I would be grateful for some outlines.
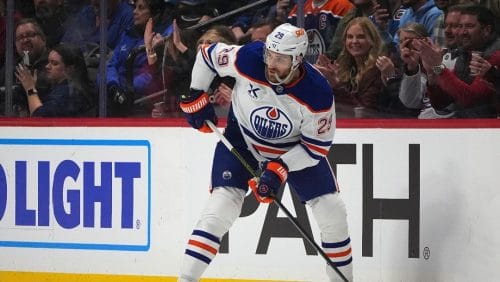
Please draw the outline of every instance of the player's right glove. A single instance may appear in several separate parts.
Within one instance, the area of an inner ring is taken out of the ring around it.
[[[182,95],[180,100],[180,106],[188,122],[193,128],[197,129],[202,132],[209,133],[213,131],[210,128],[205,122],[207,120],[211,121],[217,126],[217,117],[214,110],[213,105],[210,103],[208,94],[201,90],[194,90],[192,89],[189,95]]]
[[[286,164],[280,159],[270,161],[266,162],[263,165],[264,170],[263,171],[259,178],[251,178],[248,182],[249,186],[252,190],[256,198],[259,202],[266,203],[270,203],[272,202],[280,187],[286,182],[288,175],[288,168]]]

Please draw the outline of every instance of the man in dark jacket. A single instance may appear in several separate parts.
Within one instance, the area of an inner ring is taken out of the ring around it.
[[[16,65],[22,63],[32,70],[37,70],[37,74],[38,78],[36,87],[41,94],[47,92],[50,87],[46,77],[45,67],[47,63],[48,51],[46,43],[46,37],[41,27],[35,19],[31,18],[27,18],[19,21],[16,26],[15,31],[15,42],[16,54],[18,59]],[[25,93],[19,86],[18,84],[14,84],[13,99],[14,114],[22,116],[27,114],[26,109],[27,109]],[[4,87],[5,65],[0,71],[0,85]]]

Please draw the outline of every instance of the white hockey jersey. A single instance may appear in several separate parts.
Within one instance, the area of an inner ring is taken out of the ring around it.
[[[288,166],[290,171],[297,171],[317,164],[320,159],[326,157],[333,140],[335,125],[334,99],[332,89],[319,71],[308,63],[304,63],[301,67],[301,75],[298,80],[288,85],[271,85],[265,77],[265,65],[263,59],[264,44],[260,42],[254,42],[243,46],[229,45],[220,43],[202,47],[198,53],[192,73],[191,88],[206,91],[215,75],[234,77],[236,81],[232,93],[232,111],[239,124],[239,128],[249,149],[257,160],[261,161],[280,157]]]

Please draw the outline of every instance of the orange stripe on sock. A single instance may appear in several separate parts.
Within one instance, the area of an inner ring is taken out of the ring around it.
[[[188,243],[190,245],[196,246],[210,252],[211,253],[215,255],[216,255],[217,251],[218,250],[214,248],[209,245],[203,243],[195,240],[189,240]]]
[[[343,257],[349,255],[351,252],[351,248],[350,248],[347,250],[342,252],[334,253],[328,253],[327,256],[333,258]]]

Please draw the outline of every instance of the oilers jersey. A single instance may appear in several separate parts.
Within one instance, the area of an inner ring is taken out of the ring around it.
[[[317,165],[327,155],[334,136],[335,126],[334,95],[331,87],[318,70],[308,63],[302,64],[300,78],[288,85],[273,85],[268,82],[265,76],[265,66],[263,58],[264,42],[254,42],[243,46],[229,45],[218,43],[202,47],[197,56],[192,73],[191,88],[199,90],[208,90],[212,80],[216,75],[234,77],[236,81],[233,89],[231,111],[237,121],[241,135],[247,148],[258,161],[263,161],[280,157],[288,166],[290,171],[296,171]]]

